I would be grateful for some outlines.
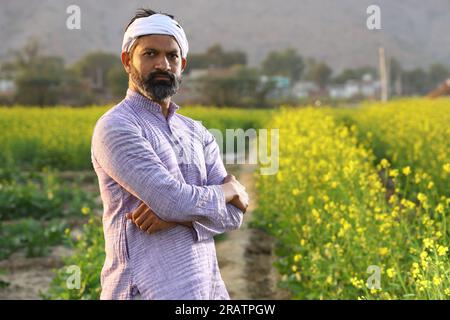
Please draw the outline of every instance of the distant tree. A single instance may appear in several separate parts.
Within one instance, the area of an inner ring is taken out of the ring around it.
[[[128,75],[124,69],[122,65],[118,66],[115,66],[109,70],[109,71],[107,75],[107,86],[111,94],[115,97],[120,97],[124,95],[128,87]]]
[[[377,73],[375,68],[369,66],[365,66],[363,67],[351,69],[349,68],[345,69],[338,75],[333,79],[332,78],[332,82],[339,84],[343,84],[349,80],[361,80],[364,75],[369,74],[374,77],[375,77]]]
[[[330,81],[332,73],[332,70],[326,63],[322,62],[318,62],[313,59],[310,59],[308,63],[307,71],[306,75],[306,79],[313,81],[315,84],[323,90]]]
[[[42,106],[46,105],[67,104],[80,106],[91,103],[95,101],[90,84],[87,80],[82,78],[78,73],[71,69],[67,69],[61,57],[42,55],[39,43],[36,39],[31,39],[22,49],[11,51],[10,55],[11,59],[2,65],[2,73],[7,75],[7,77],[15,81],[16,87],[16,93],[14,98],[14,102],[26,105],[37,105]]]
[[[184,72],[188,73],[194,69],[221,68],[226,68],[231,67],[236,65],[240,65],[245,66],[247,63],[247,58],[245,53],[240,51],[224,51],[221,45],[216,44],[207,49],[206,53],[193,53],[188,56],[187,62],[187,66]]]
[[[389,81],[390,91],[396,95],[399,96],[403,94],[403,75],[404,71],[399,61],[395,58],[391,58],[389,61]]]
[[[15,99],[17,103],[43,106],[46,105],[53,105],[57,103],[59,97],[61,84],[65,73],[65,66],[62,58],[51,56],[44,56],[40,55],[40,48],[37,40],[32,40],[24,48],[13,52],[13,58],[9,66],[13,71],[17,90]]]
[[[47,105],[53,105],[58,102],[59,94],[59,89],[64,71],[64,65],[62,59],[58,57],[44,57],[35,60],[36,64],[30,65],[26,72],[21,71],[16,80],[17,91],[16,94],[16,101],[21,104],[29,104],[42,106]]]
[[[429,89],[432,89],[436,87],[444,81],[449,78],[450,78],[450,69],[446,66],[442,64],[432,64],[429,69],[428,74],[428,79]]]
[[[420,68],[416,68],[416,69],[408,71],[403,72],[403,83],[404,91],[406,95],[425,95],[428,91],[429,87],[427,83],[427,74],[424,70]]]
[[[242,107],[246,106],[259,107],[265,107],[267,102],[267,96],[273,87],[273,82],[265,83],[261,82],[260,72],[256,69],[239,66],[235,66],[231,74],[224,74],[208,75],[203,78],[198,80],[199,84],[198,88],[205,101],[205,103],[221,107],[226,106],[235,106]]]
[[[106,93],[107,89],[107,76],[111,69],[119,67],[123,68],[119,56],[110,53],[98,52],[94,52],[86,55],[73,65],[72,68],[77,75],[84,79],[88,80],[91,84],[93,90],[102,93]]]
[[[289,48],[282,51],[273,51],[269,53],[262,63],[262,72],[267,75],[272,76],[284,76],[289,78],[292,83],[296,82],[301,79],[305,66],[302,58],[295,49]]]

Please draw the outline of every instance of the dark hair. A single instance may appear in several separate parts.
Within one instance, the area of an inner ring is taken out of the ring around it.
[[[141,18],[148,17],[154,14],[163,14],[170,17],[170,18],[174,19],[174,16],[170,14],[159,12],[154,11],[154,10],[143,8],[139,8],[136,12],[134,17],[131,20],[125,29],[125,32],[128,28],[136,19]]]

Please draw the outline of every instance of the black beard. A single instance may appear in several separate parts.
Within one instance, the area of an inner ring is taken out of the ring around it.
[[[146,95],[151,97],[157,101],[163,101],[172,96],[175,95],[179,88],[181,83],[181,78],[177,77],[174,73],[170,72],[159,71],[155,71],[151,73],[146,77],[139,75],[136,70],[132,70],[131,75],[133,80],[141,90],[143,90]],[[163,80],[161,79],[156,79],[157,76],[163,76],[167,78]]]

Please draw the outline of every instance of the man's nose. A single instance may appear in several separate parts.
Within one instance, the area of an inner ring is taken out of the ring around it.
[[[162,70],[166,71],[170,69],[170,65],[168,60],[166,56],[164,55],[162,55],[158,60],[155,66],[156,69]]]

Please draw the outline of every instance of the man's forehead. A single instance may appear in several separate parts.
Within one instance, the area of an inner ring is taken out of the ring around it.
[[[154,49],[170,51],[180,51],[180,47],[174,37],[170,35],[159,35],[154,34],[141,36],[136,40],[136,48],[145,49],[150,49],[150,48]]]

